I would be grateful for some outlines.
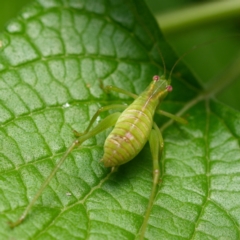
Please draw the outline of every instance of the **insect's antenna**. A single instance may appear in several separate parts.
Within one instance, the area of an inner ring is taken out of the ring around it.
[[[163,74],[166,78],[166,66],[162,52],[159,50],[159,54],[161,58],[163,66],[163,71],[164,69]]]
[[[181,60],[187,55],[191,53],[195,50],[208,45],[215,42],[223,40],[234,37],[239,37],[240,35],[240,34],[235,34],[233,35],[226,36],[219,38],[215,38],[210,40],[194,46],[188,50],[178,58],[178,59],[174,64],[171,70],[169,75],[169,79],[171,79],[172,74],[174,69]],[[172,80],[168,80],[170,81]]]

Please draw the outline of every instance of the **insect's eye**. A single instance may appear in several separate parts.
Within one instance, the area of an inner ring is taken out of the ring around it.
[[[169,84],[166,88],[168,92],[171,92],[173,89],[174,88],[170,85]]]
[[[154,75],[156,76],[153,76],[153,81],[159,81],[160,77],[158,75]]]

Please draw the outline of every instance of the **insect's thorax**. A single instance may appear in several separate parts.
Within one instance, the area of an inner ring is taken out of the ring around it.
[[[111,167],[123,164],[129,161],[137,155],[142,149],[149,137],[150,132],[152,128],[153,122],[153,116],[157,107],[163,98],[166,96],[167,92],[166,91],[167,81],[157,85],[156,83],[150,84],[148,88],[121,114],[114,128],[107,138],[105,142],[104,149],[104,155],[102,161],[106,167]]]

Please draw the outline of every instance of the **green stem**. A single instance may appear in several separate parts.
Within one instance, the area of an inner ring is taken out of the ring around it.
[[[185,9],[181,9],[170,13],[158,15],[157,14],[156,19],[164,34],[169,34],[174,33],[178,31],[182,31],[184,29],[198,26],[221,20],[222,21],[229,18],[238,17],[240,13],[240,0],[227,0],[225,1],[217,1],[209,3],[195,5],[191,7]]]

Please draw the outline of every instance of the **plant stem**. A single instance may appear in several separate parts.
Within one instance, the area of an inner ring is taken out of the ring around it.
[[[170,13],[158,15],[155,16],[158,23],[165,35],[177,32],[177,31],[181,31],[184,29],[199,26],[204,24],[208,24],[212,22],[221,21],[235,17],[238,17],[240,13],[240,0],[227,0],[225,1],[217,1],[203,4],[199,4],[189,7],[185,9],[181,9]]]

